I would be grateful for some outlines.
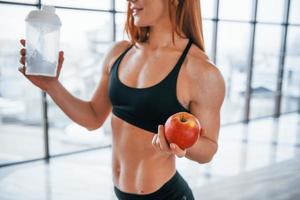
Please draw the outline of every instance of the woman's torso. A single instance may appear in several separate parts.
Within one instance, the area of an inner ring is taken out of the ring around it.
[[[125,192],[140,194],[148,194],[157,190],[175,174],[175,156],[165,153],[156,152],[152,145],[152,140],[154,133],[138,127],[127,122],[120,117],[113,114],[111,119],[112,131],[112,147],[113,181],[116,187]],[[123,85],[123,87],[133,88],[145,88],[145,92],[150,87],[158,85],[167,77],[174,68],[187,45],[188,40],[182,40],[180,47],[175,49],[166,49],[148,50],[145,46],[140,49],[132,47],[126,53],[118,66],[113,66],[112,70],[117,67],[116,74],[119,80],[119,84]],[[188,110],[189,100],[184,66],[189,62],[185,58],[179,70],[175,91],[176,97],[182,109]],[[139,90],[135,92],[141,92]],[[162,98],[158,96],[156,98]]]

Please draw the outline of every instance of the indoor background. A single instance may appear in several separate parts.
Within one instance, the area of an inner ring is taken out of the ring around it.
[[[0,199],[114,199],[110,168],[111,140],[109,119],[101,129],[90,132],[71,121],[54,103],[51,99],[26,80],[18,71],[19,61],[20,39],[25,37],[25,17],[31,10],[39,9],[44,5],[53,5],[62,21],[61,36],[61,48],[65,53],[65,61],[60,79],[63,84],[73,95],[86,100],[90,98],[100,78],[101,65],[104,54],[113,43],[128,38],[124,32],[125,11],[127,6],[127,0],[60,0],[13,0],[0,2]],[[221,71],[226,82],[226,95],[221,114],[222,126],[220,132],[218,152],[210,163],[200,165],[186,159],[177,159],[178,169],[192,186],[197,195],[196,199],[218,199],[218,192],[207,194],[203,191],[212,186],[236,184],[245,176],[252,178],[262,170],[273,172],[271,167],[278,164],[280,171],[289,171],[288,166],[295,166],[299,156],[300,142],[300,0],[202,0],[201,5],[206,53]],[[266,194],[260,199],[274,199],[276,195],[282,199],[300,199],[300,194],[290,191],[283,194]],[[247,192],[237,192],[236,199],[246,199]],[[295,187],[294,182],[288,181],[289,189]],[[232,199],[224,194],[221,199]],[[300,174],[300,169],[293,169]]]

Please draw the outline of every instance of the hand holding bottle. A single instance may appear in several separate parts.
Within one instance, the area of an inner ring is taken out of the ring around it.
[[[26,75],[26,68],[25,64],[26,56],[26,49],[27,48],[22,48],[20,51],[21,58],[20,56],[20,62],[23,66],[24,67],[20,67],[19,70],[25,77],[35,85],[44,91],[47,91],[50,86],[54,83],[57,82],[61,71],[64,59],[64,52],[62,51],[59,52],[58,64],[57,68],[57,72],[55,77],[40,76],[34,75]],[[21,39],[20,42],[22,45],[24,47],[26,42],[24,39]]]

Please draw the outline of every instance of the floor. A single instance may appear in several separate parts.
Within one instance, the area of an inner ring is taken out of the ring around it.
[[[294,199],[300,196],[293,187],[300,184],[300,161],[298,160],[300,152],[300,114],[293,113],[285,115],[278,119],[271,118],[252,121],[249,125],[238,124],[221,127],[219,141],[219,149],[213,160],[207,164],[200,165],[187,159],[177,159],[177,169],[192,187],[197,199],[213,200],[218,199],[254,199],[255,194],[261,194],[259,199]],[[111,178],[110,161],[111,148],[54,158],[47,164],[42,161],[15,166],[0,168],[0,200],[65,200],[69,199],[100,200],[114,200],[113,187]],[[272,187],[284,193],[279,195],[271,190]],[[270,191],[269,196],[261,191]],[[281,185],[286,187],[279,187]]]
[[[283,161],[270,166],[240,174],[240,175],[228,178],[215,182],[209,183],[201,187],[194,191],[195,195],[199,199],[220,200],[222,199],[239,200],[300,200],[300,192],[299,188],[300,180],[300,158],[298,157],[287,161]]]

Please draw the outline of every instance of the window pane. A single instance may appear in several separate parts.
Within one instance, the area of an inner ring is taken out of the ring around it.
[[[223,19],[243,20],[250,20],[251,18],[252,4],[253,0],[220,0],[220,18]]]
[[[298,0],[291,0],[290,9],[290,20],[289,18],[290,23],[299,24],[300,24],[300,11],[299,13],[300,7],[300,1]]]
[[[299,106],[300,96],[300,56],[299,58],[300,52],[300,28],[291,26],[290,25],[288,33],[287,48],[284,73],[283,85],[282,108],[282,112],[288,112],[300,110]]]
[[[1,12],[0,25],[1,29],[0,34],[0,153],[0,164],[45,157],[44,156],[43,136],[42,117],[42,111],[41,92],[26,79],[17,69],[22,64],[19,64],[19,51],[21,47],[19,39],[24,38],[25,32],[25,24],[24,20],[26,16],[34,7],[0,4],[0,14]]]
[[[115,0],[115,7],[117,11],[127,12],[125,11],[127,11],[127,7],[128,3],[127,0]]]
[[[81,43],[82,41],[85,45],[89,44],[87,42],[112,42],[112,14],[104,12],[97,12],[83,11],[63,9],[57,9],[57,13],[62,20],[61,37],[63,42]]]
[[[284,7],[285,9],[284,3],[285,5],[285,0],[260,0],[262,1],[258,1],[258,10],[257,19],[258,21],[267,22],[276,22],[280,23],[283,21]]]
[[[213,29],[213,22],[208,20],[204,20],[202,21],[203,23],[203,30],[205,46],[206,50],[206,54],[211,58],[212,54],[212,45]]]
[[[276,87],[278,67],[280,46],[281,38],[281,26],[269,25],[261,25],[257,24],[257,32],[255,42],[255,49],[254,62],[253,75],[252,86],[251,109],[250,115],[252,119],[253,118],[265,116],[270,116],[274,114],[275,98]]]
[[[250,24],[238,23],[220,22],[219,27],[218,39],[217,56],[217,66],[221,71],[226,83],[226,96],[222,110],[222,124],[226,123],[240,121],[243,119],[244,106],[245,98],[245,94],[247,71],[247,66],[249,39]]]
[[[129,40],[125,31],[124,28],[126,20],[126,14],[122,13],[117,13],[116,16],[116,40],[118,41],[125,40]]]
[[[107,10],[111,9],[111,0],[91,0],[85,1],[87,0],[78,0],[74,1],[68,0],[60,1],[62,0],[42,0],[42,4],[60,6],[72,7],[83,8],[100,9]]]
[[[4,0],[7,2],[11,2],[24,3],[32,4],[36,4],[39,2],[36,0]]]
[[[215,2],[217,1],[213,0],[208,0],[210,1],[200,1],[201,3],[201,13],[203,18],[211,18],[215,17]]]
[[[112,43],[112,14],[103,12],[75,11],[71,10],[59,9],[56,11],[62,20],[61,39],[61,48],[65,53],[65,60],[60,79],[62,83],[71,94],[81,99],[88,100],[90,99],[101,76],[102,59],[108,48]],[[49,99],[50,143],[51,154],[56,154],[79,150],[103,145],[109,143],[108,136],[105,132],[105,128],[101,128],[95,131],[96,133],[91,134],[84,128],[79,126],[70,120],[50,98]]]

